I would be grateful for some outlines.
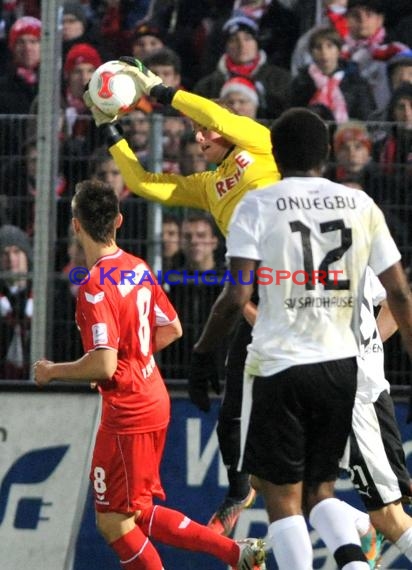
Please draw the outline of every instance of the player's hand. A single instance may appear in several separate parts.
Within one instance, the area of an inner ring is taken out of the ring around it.
[[[86,105],[90,110],[94,119],[96,126],[98,127],[105,124],[117,122],[119,115],[114,116],[110,116],[102,112],[93,102],[91,98],[88,90],[86,90],[83,95],[83,99]]]
[[[34,380],[39,387],[45,386],[53,380],[51,373],[53,362],[43,359],[36,361],[33,365],[33,374]]]
[[[130,56],[121,56],[118,60],[125,65],[125,72],[130,74],[136,81],[138,85],[145,94],[149,96],[153,87],[163,84],[163,80],[158,76],[152,72],[139,60]]]
[[[209,384],[216,394],[220,394],[220,385],[217,367],[214,353],[200,353],[193,351],[191,361],[188,383],[188,390],[191,401],[201,410],[206,412],[210,411]]]

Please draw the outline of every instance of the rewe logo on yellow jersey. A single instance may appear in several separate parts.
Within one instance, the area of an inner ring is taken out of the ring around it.
[[[246,151],[242,151],[234,157],[235,162],[237,166],[236,171],[231,175],[222,179],[218,180],[215,185],[218,196],[221,197],[223,196],[234,187],[240,178],[244,170],[248,168],[249,165],[253,163],[253,160],[250,154]]]

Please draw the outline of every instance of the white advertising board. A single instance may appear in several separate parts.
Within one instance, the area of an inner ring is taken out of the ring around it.
[[[72,569],[74,548],[87,495],[90,457],[99,410],[99,398],[98,394],[39,392],[30,393],[6,392],[0,393],[0,569],[5,570],[20,570],[28,567],[37,570],[68,570]]]

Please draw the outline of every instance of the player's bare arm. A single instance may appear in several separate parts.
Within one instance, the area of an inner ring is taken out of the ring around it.
[[[42,386],[46,385],[54,380],[73,382],[85,382],[109,380],[113,377],[117,367],[117,352],[109,349],[99,349],[94,351],[89,352],[79,359],[75,361],[64,363],[56,363],[43,359],[35,362],[33,366],[34,380],[38,386]]]
[[[158,352],[165,348],[172,343],[177,340],[182,336],[182,327],[179,319],[177,317],[173,322],[167,325],[161,326],[156,327],[154,335],[153,350],[154,352]]]
[[[244,306],[249,302],[253,292],[253,284],[246,284],[251,273],[255,271],[256,267],[256,261],[247,259],[237,258],[231,258],[229,267],[233,282],[227,282],[222,292],[212,307],[211,313],[199,340],[194,347],[194,351],[200,353],[210,352],[216,347],[220,339],[228,334],[231,330]]]
[[[387,293],[387,298],[388,304],[393,316],[399,327],[403,342],[408,353],[412,358],[412,293],[401,263],[399,261],[378,275]]]
[[[376,320],[378,327],[379,333],[383,342],[384,342],[388,339],[398,330],[398,326],[391,312],[386,299],[380,305],[379,313],[378,314]]]
[[[253,327],[256,321],[257,315],[257,311],[258,309],[256,304],[251,301],[248,301],[243,308],[242,312],[243,316],[249,324]]]

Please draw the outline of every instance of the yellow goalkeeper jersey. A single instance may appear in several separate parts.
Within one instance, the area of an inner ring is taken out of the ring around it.
[[[143,168],[125,139],[120,140],[109,149],[121,172],[127,186],[132,192],[147,199],[157,201],[168,206],[181,206],[202,209],[210,212],[225,237],[233,211],[246,192],[264,187],[280,180],[280,175],[272,154],[269,129],[250,118],[234,114],[216,103],[197,95],[179,89],[174,96],[172,103],[173,107],[199,124],[210,130],[218,133],[235,146],[214,171],[206,171],[186,176],[175,174],[151,173]]]

